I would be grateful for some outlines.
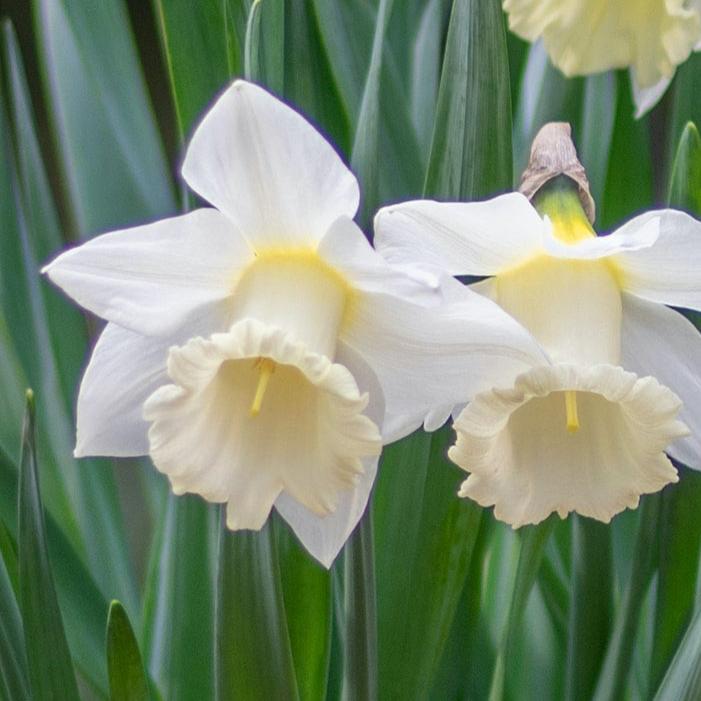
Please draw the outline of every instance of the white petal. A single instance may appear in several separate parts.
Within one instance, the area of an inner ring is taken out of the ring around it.
[[[413,264],[420,260],[424,265],[436,267],[455,275],[491,275],[525,260],[541,247],[545,223],[525,197],[518,193],[509,193],[484,202],[466,203],[441,203],[433,201],[413,201],[382,208],[375,217],[375,247],[392,264]]]
[[[254,247],[283,245],[292,242],[313,244],[319,241],[334,220],[343,215],[353,218],[358,206],[359,194],[357,182],[330,144],[299,114],[258,86],[238,80],[228,88],[205,116],[192,137],[181,172],[190,187],[232,219]]]
[[[701,222],[684,213],[673,210],[662,210],[651,215],[660,216],[660,229],[658,238],[651,247],[622,253],[616,256],[616,261],[623,270],[623,286],[627,291],[645,299],[671,305],[701,310]]]
[[[465,288],[463,300],[434,307],[419,306],[389,295],[379,294],[365,294],[356,304],[351,324],[343,330],[342,340],[362,355],[378,376],[385,398],[387,412],[391,414],[415,416],[423,412],[424,416],[437,408],[465,401],[475,393],[495,383],[508,381],[527,368],[547,361],[543,352],[528,332],[491,301]]]
[[[331,227],[320,243],[317,251],[320,257],[340,272],[356,290],[366,292],[384,292],[415,301],[440,302],[440,295],[435,285],[428,284],[424,278],[410,275],[400,267],[392,266],[370,245],[362,231],[352,220],[346,217],[340,217]]]
[[[456,420],[457,443],[448,452],[452,461],[471,473],[458,492],[485,506],[495,505],[495,516],[516,527],[542,521],[554,511],[564,518],[571,510],[606,522],[623,509],[637,506],[640,495],[657,491],[668,483],[677,481],[677,471],[663,452],[672,440],[686,433],[686,427],[675,418],[680,406],[678,396],[651,377],[642,378],[610,365],[590,366],[557,365],[533,369],[518,378],[511,389],[497,389],[478,395]],[[576,391],[579,429],[571,433],[566,426],[565,391]]]
[[[625,367],[639,374],[652,375],[679,395],[683,403],[679,418],[690,427],[691,435],[674,442],[666,452],[693,469],[701,469],[701,335],[693,325],[679,313],[664,306],[638,299],[631,295],[623,294],[622,361]]]
[[[378,427],[363,413],[367,403],[348,369],[308,350],[283,332],[251,319],[236,323],[228,333],[190,340],[185,346],[170,350],[167,372],[174,383],[158,389],[145,403],[144,416],[152,424],[149,430],[150,453],[156,467],[169,476],[174,493],[194,492],[214,502],[227,502],[227,525],[233,529],[262,527],[277,497],[284,490],[310,510],[322,516],[336,510],[341,491],[353,488],[363,470],[362,460],[379,454],[381,445]],[[258,415],[252,415],[253,400],[260,388],[261,358],[275,363]]]
[[[111,323],[107,325],[99,338],[81,382],[77,405],[77,432],[75,457],[94,456],[114,456],[121,457],[145,455],[149,452],[147,433],[148,425],[142,415],[144,402],[157,388],[168,383],[166,363],[170,346],[183,344],[191,336],[208,335],[225,327],[228,311],[226,305],[222,303],[208,308],[206,314],[199,309],[195,318],[189,319],[177,333],[166,337],[150,337],[140,335]]]
[[[628,251],[635,251],[653,246],[658,239],[660,227],[660,217],[658,212],[651,212],[640,216],[630,221],[609,235],[602,235],[585,239],[573,244],[565,243],[554,236],[550,227],[546,232],[544,239],[544,249],[550,255],[558,258],[582,260],[592,260],[606,257]]]
[[[379,457],[370,457],[363,460],[364,473],[360,475],[355,489],[340,492],[336,511],[325,516],[319,516],[308,509],[284,492],[280,495],[275,503],[275,507],[290,525],[308,552],[327,568],[331,566],[336,557],[356,526],[365,511],[376,474]],[[369,402],[365,414],[378,426],[382,425],[384,410],[384,403],[381,390],[377,379],[364,361],[348,347],[341,345],[336,360],[350,370],[358,384],[359,390],[369,395]]]
[[[631,71],[631,82],[634,102],[636,107],[635,114],[635,119],[640,119],[658,103],[668,88],[672,79],[669,77],[663,77],[657,83],[645,88],[639,86],[635,78],[634,71]]]
[[[125,230],[104,234],[60,255],[43,270],[49,278],[82,306],[101,317],[143,335],[160,335],[172,333],[192,312],[230,296],[240,270],[252,260],[250,249],[224,216],[214,209],[200,209],[188,214]]]

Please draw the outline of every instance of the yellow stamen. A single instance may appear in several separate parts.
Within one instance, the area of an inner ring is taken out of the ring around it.
[[[567,430],[571,433],[576,433],[580,428],[577,409],[577,402],[576,391],[569,390],[571,391],[565,391],[566,419]]]
[[[250,409],[250,415],[254,417],[260,413],[263,400],[268,384],[270,378],[276,367],[275,362],[267,358],[258,358],[254,366],[259,372],[259,376],[255,394]]]

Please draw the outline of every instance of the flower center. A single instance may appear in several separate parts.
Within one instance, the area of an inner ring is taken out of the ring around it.
[[[252,417],[258,416],[271,375],[275,372],[276,366],[275,362],[268,358],[259,357],[254,364],[254,368],[258,370],[259,375],[255,393],[249,412]]]
[[[233,321],[251,318],[283,330],[297,341],[302,343],[311,351],[333,359],[340,327],[347,320],[355,293],[354,289],[343,275],[323,260],[313,249],[287,248],[271,248],[256,252],[256,257],[237,280],[233,293]],[[261,364],[261,381],[265,387],[264,372]]]
[[[580,429],[577,407],[577,392],[572,390],[567,390],[565,393],[566,421],[567,430],[571,433],[575,433]]]

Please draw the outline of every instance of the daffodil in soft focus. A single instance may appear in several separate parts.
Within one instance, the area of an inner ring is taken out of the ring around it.
[[[504,0],[503,7],[508,14],[509,27],[515,33],[532,43],[541,38],[552,61],[567,76],[586,75],[619,68],[630,68],[638,117],[653,107],[668,87],[678,65],[686,61],[692,51],[701,49],[701,2],[697,0],[563,0]]]
[[[228,527],[260,529],[274,504],[312,554],[328,567],[364,511],[383,443],[409,432],[441,402],[455,402],[457,393],[474,391],[477,383],[507,369],[526,368],[541,351],[533,339],[493,303],[469,291],[450,305],[440,305],[440,291],[391,267],[374,251],[352,219],[359,205],[358,183],[330,145],[297,113],[254,84],[238,81],[225,91],[194,132],[181,173],[191,188],[214,206],[136,228],[105,234],[59,256],[46,268],[49,278],[80,304],[109,322],[97,343],[82,382],[77,405],[77,455],[150,456],[158,469],[167,475],[176,494],[190,492],[226,505]]]
[[[681,314],[665,305],[701,310],[701,223],[676,210],[653,211],[635,218],[608,236],[597,236],[591,226],[593,204],[566,125],[548,125],[537,138],[522,189],[533,196],[534,207],[524,194],[514,193],[477,203],[408,202],[381,210],[376,217],[376,246],[390,262],[413,266],[417,260],[437,272],[488,277],[473,287],[496,301],[534,334],[550,356],[550,361],[514,378],[506,376],[490,390],[479,394],[456,418],[457,443],[448,451],[451,459],[470,473],[459,493],[484,505],[495,505],[495,516],[515,526],[539,522],[555,511],[564,517],[570,510],[605,521],[626,507],[635,507],[641,494],[653,492],[677,480],[677,472],[664,451],[693,468],[701,469],[701,335]]]

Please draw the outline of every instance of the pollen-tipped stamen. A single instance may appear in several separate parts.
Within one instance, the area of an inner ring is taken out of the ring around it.
[[[275,362],[267,358],[258,358],[255,363],[254,367],[258,369],[259,375],[255,394],[249,412],[251,416],[256,417],[260,412],[265,393],[271,376],[274,371],[276,366]]]
[[[570,433],[574,433],[578,431],[580,426],[578,416],[576,391],[569,390],[565,391],[566,423],[567,429]]]

